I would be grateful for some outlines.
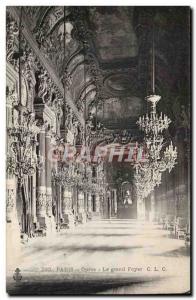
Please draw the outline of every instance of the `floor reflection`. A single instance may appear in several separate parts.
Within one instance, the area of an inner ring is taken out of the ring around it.
[[[102,221],[93,221],[76,227],[75,230],[65,231],[49,237],[33,239],[27,244],[22,246],[22,258],[21,262],[18,266],[23,277],[20,283],[16,284],[13,279],[13,271],[8,270],[9,279],[7,289],[10,294],[40,295],[57,294],[55,295],[66,294],[135,294],[156,293],[160,294],[181,292],[184,293],[189,290],[189,282],[190,264],[189,253],[185,245],[183,240],[172,239],[165,230],[161,230],[160,226],[147,223],[141,223],[132,220],[128,221],[120,220],[104,220]],[[67,271],[67,268],[72,269],[72,271]]]

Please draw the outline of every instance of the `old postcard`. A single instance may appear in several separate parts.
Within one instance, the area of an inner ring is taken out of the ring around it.
[[[191,55],[191,12],[190,7],[110,6],[6,6],[6,119],[7,135],[6,186],[7,294],[12,295],[160,295],[191,294],[191,98],[191,75],[190,71]]]

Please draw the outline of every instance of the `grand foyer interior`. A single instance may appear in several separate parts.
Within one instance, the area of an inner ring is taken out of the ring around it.
[[[183,221],[182,239],[186,239],[189,234],[190,220],[190,129],[189,26],[190,22],[187,8],[119,7],[28,7],[7,7],[7,38],[6,42],[7,56],[6,83],[7,131],[7,227],[10,249],[17,249],[16,244],[28,243],[61,233],[78,231],[79,226],[90,229],[93,224],[103,224],[108,220],[115,226],[115,220],[120,222],[145,221],[155,222],[167,229],[171,226],[176,235],[176,222]],[[165,145],[171,142],[177,149],[177,158],[170,171],[162,172],[161,180],[149,191],[147,184],[143,186],[142,194],[138,192],[137,178],[138,150],[142,146],[142,159],[146,152],[144,148],[145,134],[137,122],[140,116],[151,112],[151,104],[145,97],[156,93],[162,97],[157,106],[157,112],[165,114],[172,120],[164,132]],[[105,154],[94,159],[98,147]],[[131,161],[126,160],[131,152]],[[153,79],[155,92],[152,88]]]

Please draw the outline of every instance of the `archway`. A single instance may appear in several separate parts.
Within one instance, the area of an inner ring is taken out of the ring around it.
[[[117,218],[122,219],[136,219],[137,217],[137,198],[135,197],[133,185],[129,182],[128,181],[124,181],[121,185],[118,202],[117,217]]]

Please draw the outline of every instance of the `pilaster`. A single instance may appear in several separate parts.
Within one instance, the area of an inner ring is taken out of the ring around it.
[[[45,167],[41,169],[38,175],[37,197],[37,217],[39,224],[40,227],[42,228],[46,228],[46,176]],[[42,127],[39,134],[39,155],[45,159],[45,129],[46,128]]]

